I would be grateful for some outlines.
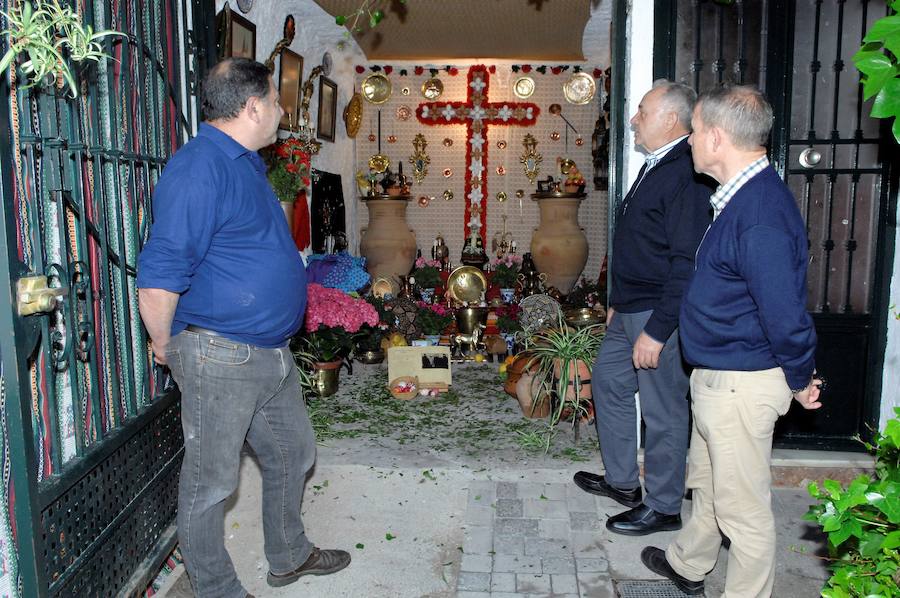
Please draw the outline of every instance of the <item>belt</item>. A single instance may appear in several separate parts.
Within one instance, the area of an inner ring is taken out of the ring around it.
[[[216,336],[219,337],[224,336],[222,333],[212,330],[193,325],[189,325],[184,329],[191,332],[212,336]]]

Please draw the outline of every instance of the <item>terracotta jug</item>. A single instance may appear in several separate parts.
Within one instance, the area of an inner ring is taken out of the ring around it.
[[[588,253],[588,245],[586,237],[578,222],[578,212],[582,197],[562,197],[543,194],[533,194],[532,199],[539,202],[540,216],[540,224],[532,236],[531,251],[535,264],[541,272],[547,274],[547,285],[555,287],[564,295],[569,293],[581,274],[587,261]]]
[[[366,258],[366,268],[373,280],[380,277],[386,277],[398,281],[400,276],[408,274],[414,263],[416,252],[416,239],[406,220],[406,211],[410,196],[398,196],[389,198],[383,197],[363,199],[369,211],[369,223],[364,232],[360,245],[360,254]]]

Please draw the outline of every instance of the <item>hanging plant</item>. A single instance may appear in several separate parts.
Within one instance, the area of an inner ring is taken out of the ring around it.
[[[77,63],[88,61],[98,62],[109,57],[102,49],[99,40],[110,35],[123,35],[115,30],[105,30],[94,32],[91,26],[82,24],[81,16],[67,5],[60,5],[59,0],[46,0],[33,5],[27,1],[5,13],[1,11],[9,27],[2,32],[7,38],[9,48],[0,60],[0,72],[5,72],[21,54],[28,57],[19,66],[30,81],[22,87],[29,87],[49,81],[60,87],[67,84],[73,97],[77,97],[78,91],[73,75],[67,63],[67,59]]]

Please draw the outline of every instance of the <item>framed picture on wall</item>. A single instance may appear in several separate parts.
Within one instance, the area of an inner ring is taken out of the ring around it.
[[[328,78],[320,76],[319,99],[319,103],[317,125],[317,138],[333,142],[335,138],[337,97],[337,84]]]
[[[230,10],[223,10],[217,16],[219,53],[221,57],[241,57],[256,60],[256,27],[254,23]]]
[[[296,129],[298,122],[298,114],[303,66],[303,58],[298,54],[286,48],[282,53],[280,59],[279,90],[280,102],[284,112],[279,127],[286,130]]]

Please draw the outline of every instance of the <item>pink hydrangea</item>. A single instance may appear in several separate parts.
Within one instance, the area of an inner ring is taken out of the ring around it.
[[[422,256],[420,256],[416,259],[414,267],[417,269],[424,267],[431,267],[435,268],[440,269],[441,265],[440,261],[434,260],[429,260]]]
[[[520,255],[516,254],[507,254],[500,258],[495,258],[491,260],[491,265],[495,268],[500,265],[504,266],[504,267],[517,270],[521,267],[522,259]]]
[[[307,286],[307,303],[305,329],[308,333],[318,331],[320,326],[331,328],[340,328],[349,333],[357,333],[364,324],[374,327],[378,325],[379,319],[376,309],[362,298],[352,296],[338,289],[324,287],[313,282]]]

